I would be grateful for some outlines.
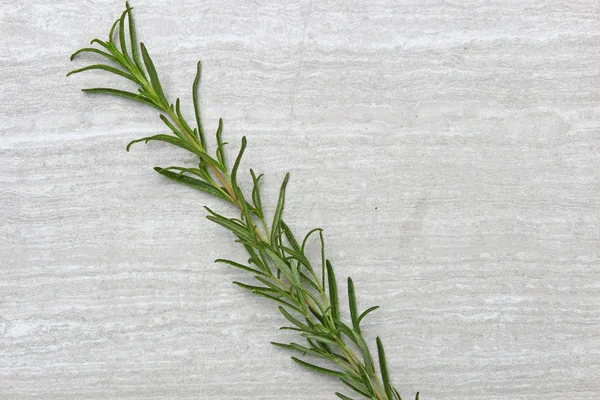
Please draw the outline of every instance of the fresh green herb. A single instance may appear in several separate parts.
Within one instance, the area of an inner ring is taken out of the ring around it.
[[[89,47],[80,49],[71,56],[71,60],[82,53],[92,53],[104,57],[106,64],[94,64],[72,71],[68,75],[94,69],[106,71],[128,79],[138,85],[137,93],[110,88],[83,89],[84,92],[106,94],[123,97],[149,105],[159,110],[161,119],[170,132],[134,140],[126,148],[137,142],[162,141],[184,149],[198,157],[198,165],[194,168],[174,166],[154,169],[161,175],[224,200],[236,206],[240,213],[240,218],[229,218],[206,208],[209,214],[207,218],[231,231],[248,252],[249,258],[247,265],[229,260],[215,260],[249,273],[256,281],[254,285],[233,282],[244,289],[278,303],[278,310],[289,324],[281,328],[297,331],[306,343],[272,344],[304,356],[309,355],[324,367],[292,356],[295,362],[316,372],[335,376],[358,396],[376,400],[401,400],[399,393],[391,384],[381,339],[376,340],[379,365],[379,374],[360,327],[363,318],[378,307],[371,307],[359,314],[353,282],[348,278],[348,294],[351,320],[349,325],[341,319],[337,282],[331,262],[325,257],[322,229],[311,230],[300,243],[282,218],[289,173],[283,181],[272,221],[267,221],[262,205],[259,184],[261,176],[250,170],[253,186],[249,202],[238,184],[239,167],[247,144],[245,137],[231,170],[226,163],[222,138],[222,119],[217,130],[215,156],[210,155],[198,103],[198,89],[201,73],[200,62],[193,85],[193,98],[196,127],[192,128],[182,116],[179,98],[174,103],[168,102],[153,62],[144,44],[137,42],[131,7],[126,2],[126,9],[112,26],[108,40],[93,39],[91,43],[99,45],[101,49]],[[310,236],[319,231],[322,257],[320,266],[315,267],[306,254],[305,247]],[[352,399],[346,395],[335,393],[340,399]]]

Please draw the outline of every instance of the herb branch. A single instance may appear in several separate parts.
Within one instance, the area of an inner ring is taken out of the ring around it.
[[[215,261],[248,272],[254,279],[253,284],[234,282],[237,286],[278,303],[279,311],[289,324],[280,328],[298,332],[303,343],[271,343],[278,347],[289,350],[304,358],[291,357],[296,363],[320,373],[335,376],[356,395],[372,400],[401,400],[400,394],[391,384],[382,343],[379,336],[376,340],[378,368],[361,330],[361,321],[379,306],[370,307],[359,313],[352,278],[347,279],[350,319],[349,323],[344,322],[340,316],[338,285],[331,262],[325,256],[323,231],[319,228],[311,230],[300,242],[282,218],[289,175],[285,174],[272,220],[268,221],[262,206],[260,187],[261,176],[250,169],[253,186],[250,196],[245,195],[238,184],[239,167],[248,142],[244,136],[233,166],[229,166],[226,161],[222,136],[223,122],[220,118],[216,133],[214,155],[210,155],[199,108],[198,91],[201,74],[201,62],[197,66],[197,72],[193,84],[193,101],[196,126],[192,128],[182,115],[179,98],[173,103],[167,99],[153,62],[144,44],[137,42],[131,7],[126,2],[126,9],[111,27],[108,40],[93,39],[90,44],[99,46],[82,48],[71,55],[71,60],[84,53],[93,53],[104,58],[104,64],[93,64],[72,71],[66,76],[90,70],[102,70],[125,78],[137,85],[137,93],[111,88],[89,88],[82,91],[118,96],[144,103],[157,109],[169,133],[141,138],[128,143],[127,150],[137,142],[161,141],[184,149],[198,157],[198,166],[194,168],[175,166],[154,169],[163,176],[231,203],[239,210],[240,216],[236,218],[226,217],[206,207],[209,220],[231,231],[246,250],[250,259],[244,264],[222,258]],[[306,254],[306,246],[310,237],[317,234],[321,247],[321,265],[315,267]],[[336,392],[337,398],[349,400],[349,396]],[[319,365],[305,360],[307,356],[318,361]]]

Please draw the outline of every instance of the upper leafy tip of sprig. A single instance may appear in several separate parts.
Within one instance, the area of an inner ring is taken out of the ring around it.
[[[90,70],[101,70],[125,78],[138,86],[137,93],[120,89],[103,87],[83,89],[84,92],[106,94],[125,98],[149,105],[156,108],[162,112],[161,119],[176,136],[166,135],[158,135],[134,141],[127,146],[140,141],[160,140],[169,142],[197,154],[204,162],[222,171],[226,171],[221,149],[218,152],[216,160],[206,154],[206,142],[200,116],[198,93],[202,64],[198,63],[197,72],[193,87],[194,104],[197,127],[193,129],[188,125],[181,112],[179,98],[173,105],[168,101],[160,81],[156,68],[144,43],[138,43],[136,35],[135,25],[132,13],[133,9],[127,1],[125,9],[119,18],[112,24],[107,40],[95,39],[91,40],[91,44],[99,47],[87,47],[80,49],[71,55],[70,59],[74,60],[79,54],[90,53],[104,57],[103,62],[89,65],[70,71],[67,76]],[[219,143],[222,126],[221,121],[217,134]]]
[[[170,106],[165,96],[153,63],[143,43],[138,43],[136,36],[134,19],[132,13],[132,8],[126,1],[126,9],[111,27],[108,39],[106,41],[96,38],[89,43],[100,47],[87,47],[80,49],[71,55],[71,61],[83,53],[93,53],[104,57],[106,63],[93,64],[69,72],[66,76],[90,70],[102,70],[128,79],[138,85],[138,93],[129,92],[118,89],[101,88],[83,89],[87,92],[108,94],[123,97],[141,102],[155,107],[165,112]]]

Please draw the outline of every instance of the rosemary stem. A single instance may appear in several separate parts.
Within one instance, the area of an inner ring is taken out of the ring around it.
[[[229,218],[210,211],[209,219],[231,231],[245,247],[250,257],[247,265],[227,260],[218,260],[252,273],[262,287],[235,282],[241,286],[283,305],[278,308],[290,324],[282,328],[298,330],[308,343],[303,346],[293,343],[282,346],[292,350],[315,355],[334,364],[336,370],[320,367],[293,357],[294,360],[318,372],[337,376],[352,389],[370,400],[401,400],[398,392],[391,385],[381,341],[377,338],[380,373],[375,372],[372,357],[359,327],[361,319],[377,307],[371,307],[358,316],[354,287],[349,282],[348,289],[352,324],[347,325],[340,316],[338,291],[333,269],[326,258],[323,234],[320,228],[311,230],[305,237],[302,246],[282,219],[288,174],[282,183],[271,230],[267,223],[260,196],[259,178],[250,169],[254,185],[249,202],[237,182],[236,176],[246,144],[245,137],[235,165],[231,170],[226,164],[223,148],[221,118],[216,134],[216,159],[208,154],[198,107],[197,88],[200,77],[200,65],[192,88],[197,129],[190,126],[182,115],[179,98],[173,105],[167,100],[155,67],[144,45],[137,41],[130,5],[126,2],[126,10],[111,28],[108,41],[91,40],[104,49],[84,48],[74,53],[71,59],[84,51],[99,54],[118,67],[96,64],[72,71],[68,75],[92,69],[102,69],[140,84],[137,93],[111,88],[90,88],[83,91],[124,97],[151,106],[160,111],[160,117],[173,133],[155,135],[132,141],[127,148],[133,143],[153,140],[165,142],[186,150],[199,157],[198,168],[179,167],[155,168],[156,171],[169,178],[234,204],[241,212],[241,218]],[[321,242],[321,277],[318,277],[305,251],[305,244],[312,233],[318,231]],[[336,393],[339,398],[348,399],[348,396]],[[124,29],[127,20],[128,32]],[[118,41],[114,39],[118,31]]]

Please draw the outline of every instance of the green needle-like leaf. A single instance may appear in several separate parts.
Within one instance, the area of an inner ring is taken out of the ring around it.
[[[168,143],[182,148],[191,152],[196,150],[186,142],[179,138],[168,135],[159,134],[152,136],[146,137],[134,140],[129,143],[126,148],[126,151],[129,151],[132,145],[136,143],[142,142],[147,143],[150,141],[160,141]]]
[[[347,280],[348,290],[348,294],[349,306],[351,318],[354,330],[358,333],[360,333],[360,329],[358,321],[358,316],[355,291],[354,286],[352,279],[349,276]]]
[[[114,40],[114,33],[121,19],[120,18],[116,20],[115,21],[111,27],[109,34],[109,43],[114,43],[113,38]]]
[[[236,281],[235,281],[231,283],[242,288],[249,290],[253,292],[260,292],[265,293],[274,292],[274,290],[270,288],[258,286],[250,285]]]
[[[170,179],[183,184],[192,188],[203,191],[212,195],[224,199],[222,200],[230,201],[226,194],[207,183],[194,178],[176,173],[164,168],[155,167],[155,171],[164,176]]]
[[[299,328],[306,330],[310,329],[307,325],[299,321],[299,320],[294,317],[284,308],[280,306],[278,308],[282,315],[290,322],[294,325],[295,325]]]
[[[335,321],[339,320],[339,303],[337,289],[337,285],[334,273],[333,268],[329,260],[326,260],[326,266],[327,272],[329,293],[331,309],[331,313],[332,317]]]
[[[150,77],[152,87],[154,91],[160,100],[163,106],[168,106],[169,103],[165,96],[155,67],[152,61],[144,44],[140,42],[140,46],[145,67]]]
[[[293,234],[291,230],[288,226],[283,220],[280,220],[280,225],[283,232],[286,238],[292,247],[292,249],[298,254],[302,254],[303,256],[303,253],[299,244]]]
[[[335,376],[340,377],[340,378],[344,376],[344,373],[337,371],[317,366],[313,364],[306,362],[295,357],[291,357],[294,361],[301,365],[305,367],[313,370],[317,372]]]
[[[185,141],[186,139],[184,134],[170,121],[168,117],[161,113],[160,118],[174,134],[182,140]]]
[[[72,61],[79,55],[86,52],[98,54],[116,63],[119,63],[118,59],[116,58],[112,55],[101,50],[94,48],[82,48],[71,55],[70,60]]]
[[[82,91],[89,93],[109,94],[115,96],[122,97],[144,103],[151,106],[156,107],[156,106],[153,102],[141,95],[120,90],[108,88],[90,88],[88,89],[82,89]]]
[[[227,218],[216,213],[207,207],[204,208],[211,214],[206,217],[210,220],[224,227],[229,230],[241,239],[250,244],[256,244],[256,238],[252,236],[251,232],[249,232],[247,228],[240,223]]]
[[[386,394],[390,399],[393,397],[392,388],[387,367],[383,345],[380,338],[378,336],[376,339],[378,352],[380,369],[383,383]]]
[[[231,175],[231,180],[232,186],[238,195],[242,193],[238,186],[237,181],[237,173],[245,150],[247,145],[247,141],[245,135],[242,139],[241,146],[230,175]]]
[[[236,262],[234,261],[222,259],[218,259],[214,261],[216,262],[214,263],[223,263],[243,270],[251,273],[261,275],[265,275],[264,272],[255,269]]]
[[[295,274],[293,274],[291,267],[283,260],[281,259],[279,255],[269,248],[265,246],[264,250],[265,252],[273,262],[278,270],[295,286],[299,285],[300,283]]]
[[[192,133],[193,131],[186,121],[182,114],[180,106],[180,100],[178,97],[176,100],[176,104],[175,108],[177,117],[179,121],[183,127],[183,130],[188,133]],[[194,134],[195,135],[190,135],[195,142],[198,143],[197,138],[198,137]]]
[[[271,244],[276,243],[277,238],[279,235],[279,229],[283,212],[285,199],[285,192],[286,188],[289,178],[289,173],[287,173],[281,185],[279,197],[273,219],[271,231]]]
[[[250,172],[253,182],[252,197],[254,208],[256,212],[258,217],[262,219],[264,215],[262,207],[262,199],[261,199],[259,183],[263,175],[256,176],[253,170],[250,168]]]
[[[126,9],[128,16],[128,20],[130,40],[130,44],[132,56],[133,62],[134,60],[135,65],[141,74],[144,75],[143,69],[140,60],[138,53],[138,45],[136,36],[135,25],[132,12],[133,8],[126,1]]]
[[[366,371],[369,376],[375,376],[375,371],[372,356],[365,340],[360,333],[355,331],[354,334],[354,340],[360,351]]]
[[[302,353],[304,357],[306,354],[310,354],[314,356],[324,358],[328,358],[327,354],[321,351],[317,350],[308,347],[302,346],[296,343],[284,344],[282,343],[272,342],[270,343],[278,347]]]
[[[364,388],[363,386],[363,382],[358,382],[353,379],[352,378],[352,383],[350,380],[347,376],[345,377],[340,379],[340,381],[346,385],[351,389],[356,392],[360,394],[366,398],[372,398],[373,394],[373,392],[369,393],[369,390]]]
[[[201,120],[201,115],[200,111],[198,87],[200,82],[201,74],[201,64],[200,60],[197,64],[197,72],[194,80],[192,94],[193,92],[193,102],[194,108],[197,127],[198,137],[201,144],[204,149],[207,145]]]
[[[371,312],[379,308],[379,306],[372,306],[366,310],[359,316],[357,320],[357,324],[361,324],[359,323]]]
[[[132,75],[128,73],[117,68],[101,64],[96,64],[88,66],[82,68],[71,71],[67,74],[67,76],[89,70],[103,70],[127,78],[135,83],[139,83],[137,79]]]
[[[121,52],[126,60],[131,64],[131,59],[128,54],[125,33],[125,18],[129,11],[129,10],[128,6],[127,8],[122,14],[120,19],[119,20],[119,41],[121,49]]]
[[[253,293],[266,298],[273,301],[280,303],[298,312],[301,312],[301,310],[293,305],[291,301],[284,300],[279,297],[264,293],[259,291],[258,291],[253,292]]]

